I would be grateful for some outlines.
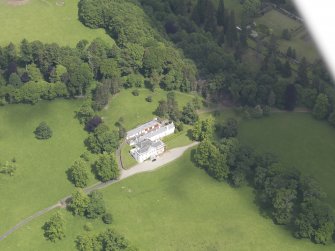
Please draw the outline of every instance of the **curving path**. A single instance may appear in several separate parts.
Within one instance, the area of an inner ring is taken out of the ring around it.
[[[104,183],[100,182],[93,185],[84,189],[85,193],[90,193],[91,191],[105,188],[119,181],[127,178],[139,173],[150,172],[155,170],[173,161],[182,156],[184,152],[190,148],[200,143],[198,142],[194,142],[186,146],[172,149],[167,151],[154,162],[148,161],[138,164],[127,170],[120,168],[121,174],[118,180],[112,180]],[[41,210],[21,221],[12,228],[2,235],[0,237],[0,242],[7,237],[15,231],[24,226],[33,220],[39,217],[56,208],[62,208],[66,207],[67,203],[71,196],[67,196],[62,199],[57,203],[51,206]]]

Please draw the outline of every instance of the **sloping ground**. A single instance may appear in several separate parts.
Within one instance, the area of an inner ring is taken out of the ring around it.
[[[7,45],[9,42],[18,43],[25,38],[30,41],[37,40],[48,43],[55,42],[61,45],[68,45],[74,47],[79,40],[86,39],[90,41],[100,36],[104,40],[113,43],[113,40],[101,29],[95,30],[85,27],[78,19],[78,6],[77,8],[78,0],[66,0],[63,6],[57,5],[58,0],[31,0],[24,5],[16,6],[10,5],[7,0],[0,0],[0,21],[1,25],[0,30],[0,45]]]
[[[305,175],[310,175],[316,178],[328,195],[329,202],[335,207],[335,195],[334,191],[335,187],[334,181],[335,177],[335,143],[335,129],[330,126],[327,122],[321,122],[314,119],[310,114],[300,113],[282,113],[280,114],[274,114],[267,118],[256,120],[245,121],[241,123],[238,137],[242,143],[252,146],[261,151],[269,151],[278,154],[281,159],[286,163],[288,167],[295,167]]]
[[[310,62],[312,62],[320,57],[317,50],[316,46],[312,40],[309,36],[304,24],[301,23],[289,17],[278,11],[273,9],[262,16],[256,19],[256,24],[262,24],[266,26],[279,38],[278,43],[279,48],[282,53],[286,53],[289,46],[296,50],[298,58],[306,57]],[[284,29],[288,29],[292,35],[291,39],[289,41],[281,38]],[[269,36],[267,39],[270,40]]]
[[[275,225],[271,221],[260,216],[257,206],[253,202],[253,194],[249,188],[235,189],[224,183],[218,183],[192,164],[190,160],[190,151],[183,156],[183,157],[163,168],[152,173],[140,174],[115,184],[103,191],[108,209],[113,215],[114,221],[111,226],[124,235],[136,246],[141,250],[227,250],[232,251],[257,250],[268,251],[272,250],[281,251],[327,251],[334,250],[334,245],[328,246],[315,245],[308,241],[294,239],[287,230]],[[74,217],[69,213],[62,210],[65,215],[66,223],[66,239],[55,243],[47,242],[43,237],[42,225],[51,215],[46,215],[23,228],[0,243],[0,249],[5,251],[12,250],[75,250],[75,236],[87,233],[83,228],[85,221],[83,217]],[[98,232],[107,227],[99,219],[91,222],[94,228],[91,234]]]
[[[1,203],[0,210],[0,233],[3,233],[12,227],[21,220],[46,207],[56,203],[59,199],[72,192],[73,186],[68,180],[65,172],[76,159],[84,152],[85,148],[83,142],[87,134],[84,131],[78,121],[74,118],[75,112],[80,105],[80,101],[57,100],[50,102],[41,102],[34,106],[28,105],[11,105],[0,108],[0,161],[10,160],[15,157],[18,167],[14,176],[12,177],[0,174],[0,199]],[[51,139],[43,141],[35,139],[33,132],[37,126],[42,121],[47,122],[53,131],[53,135]]]
[[[125,90],[121,90],[121,92],[114,96],[112,96],[107,109],[103,110],[101,113],[106,123],[111,127],[122,117],[123,119],[123,123],[127,130],[129,130],[137,126],[153,119],[156,115],[153,114],[157,107],[160,100],[165,99],[168,92],[158,88],[153,92],[142,87],[139,91],[139,96],[135,96],[132,94],[130,89]],[[176,96],[176,100],[178,103],[180,111],[186,104],[192,100],[195,96],[187,93],[175,92]],[[152,102],[148,102],[145,100],[147,96],[152,96]]]

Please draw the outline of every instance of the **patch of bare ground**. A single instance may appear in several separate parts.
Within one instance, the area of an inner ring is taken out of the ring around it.
[[[14,6],[19,6],[24,5],[30,2],[30,0],[7,0],[7,4]]]

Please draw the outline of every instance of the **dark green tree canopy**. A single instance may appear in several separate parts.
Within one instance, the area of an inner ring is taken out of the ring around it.
[[[41,140],[48,139],[52,137],[52,131],[51,129],[46,122],[41,122],[35,130],[34,133],[36,138]]]
[[[100,154],[96,162],[95,161],[94,170],[96,175],[98,179],[104,182],[117,179],[120,175],[120,171],[118,167],[118,165],[113,155],[112,154],[102,153],[104,154]]]

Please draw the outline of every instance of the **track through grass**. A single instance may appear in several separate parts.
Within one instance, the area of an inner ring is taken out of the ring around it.
[[[201,170],[195,167],[190,160],[190,152],[187,152],[184,156],[167,166],[152,173],[145,173],[134,176],[115,184],[103,191],[108,210],[113,214],[114,221],[111,226],[124,235],[136,246],[143,250],[210,250],[249,251],[260,250],[268,251],[272,250],[281,251],[327,251],[334,250],[334,244],[330,246],[315,245],[307,240],[298,240],[293,238],[288,231],[281,227],[273,224],[271,220],[261,217],[253,200],[253,193],[249,188],[235,189],[224,183],[216,182]],[[17,232],[0,243],[0,249],[5,251],[14,250],[75,250],[75,239],[77,235],[85,234],[83,227],[86,221],[80,217],[74,217],[69,213],[62,210],[65,215],[66,222],[66,238],[54,244],[44,240],[41,227],[51,214],[42,217]],[[93,233],[98,232],[108,226],[101,224],[101,220],[90,221],[93,226]]]

